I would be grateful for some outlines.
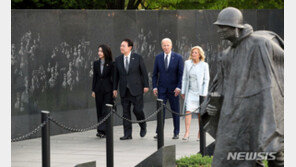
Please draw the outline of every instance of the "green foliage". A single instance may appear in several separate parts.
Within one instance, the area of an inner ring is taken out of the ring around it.
[[[194,154],[196,155],[192,155],[189,157],[183,157],[179,159],[176,161],[177,167],[211,167],[212,159],[213,161],[213,156],[209,157],[210,156],[204,156],[203,158],[201,154]],[[268,164],[267,160],[264,160],[263,162],[265,167],[268,167]]]
[[[226,7],[231,6],[241,9],[284,9],[284,0],[12,0],[11,5],[13,9],[147,9],[151,10],[168,9],[222,9]]]
[[[266,160],[263,161],[265,167],[268,167],[268,161]]]
[[[11,5],[13,9],[106,9],[107,7],[105,0],[12,0],[11,3],[12,1]]]
[[[147,9],[222,9],[226,7],[231,6],[241,9],[272,9],[276,8],[281,9],[285,8],[284,7],[284,0],[156,0],[145,0],[145,5]]]
[[[204,156],[203,158],[201,154],[195,154],[197,155],[193,155],[189,157],[183,157],[180,159],[176,161],[177,167],[211,167],[212,159],[214,157]]]

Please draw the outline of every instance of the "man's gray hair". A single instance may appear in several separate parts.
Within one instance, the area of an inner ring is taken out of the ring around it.
[[[172,45],[172,40],[169,38],[165,38],[163,39],[162,39],[161,43],[162,45],[163,41],[169,41]]]

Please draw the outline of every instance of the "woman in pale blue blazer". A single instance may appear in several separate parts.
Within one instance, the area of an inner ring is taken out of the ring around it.
[[[189,113],[193,112],[198,113],[198,120],[200,124],[200,118],[199,107],[201,99],[202,98],[204,99],[207,95],[208,91],[209,79],[210,81],[209,73],[209,69],[208,64],[204,61],[205,57],[203,49],[199,46],[196,46],[191,49],[189,59],[185,61],[185,64],[183,72],[182,83],[181,95],[184,100],[184,103],[182,113]],[[185,115],[185,130],[186,130],[184,135],[183,140],[188,140],[189,138],[189,133],[191,120],[192,116],[191,115],[187,115],[186,117]],[[198,139],[196,140],[199,140],[200,136],[200,132],[198,132]]]

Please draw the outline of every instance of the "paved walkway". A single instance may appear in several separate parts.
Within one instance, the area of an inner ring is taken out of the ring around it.
[[[106,150],[105,139],[100,139],[95,136],[97,130],[93,130],[85,132],[79,133],[74,133],[52,136],[51,139],[51,167],[73,167],[78,164],[92,161],[96,161],[97,167],[102,167],[106,166]],[[123,130],[122,126],[114,126],[114,167],[131,167],[136,165],[157,150],[157,141],[152,137],[155,135],[156,121],[147,122],[147,134],[143,139],[139,135],[140,128],[137,124],[133,124],[133,140],[124,141],[118,140],[123,134]],[[38,139],[34,139],[11,143],[11,160],[12,167],[41,167],[41,141],[39,137]],[[197,140],[196,142],[198,125],[197,119],[192,120],[190,137],[189,141],[181,141],[184,134],[184,119],[181,117],[181,128],[180,139],[176,140],[172,140],[171,138],[173,134],[173,126],[172,119],[166,119],[164,134],[165,138],[164,145],[176,145],[176,157],[177,159],[183,156],[187,156],[195,154],[199,151],[199,143]],[[207,145],[214,141],[207,133]]]

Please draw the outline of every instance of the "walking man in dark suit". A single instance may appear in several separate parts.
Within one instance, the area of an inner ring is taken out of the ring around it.
[[[129,39],[124,39],[121,44],[120,49],[122,55],[118,56],[115,60],[113,93],[114,97],[117,97],[118,82],[119,83],[119,87],[121,102],[123,109],[123,116],[128,119],[131,119],[131,104],[133,104],[133,112],[138,120],[142,120],[146,118],[143,111],[143,92],[145,93],[149,91],[149,87],[148,76],[146,68],[142,57],[135,53],[131,53],[133,46],[133,42]],[[132,139],[132,124],[125,120],[123,120],[124,136],[119,139],[124,140]],[[139,124],[141,128],[140,135],[143,138],[146,134],[146,122],[144,122]]]
[[[171,109],[175,112],[180,113],[179,104],[179,96],[181,88],[182,77],[183,71],[183,61],[182,56],[176,53],[171,51],[172,49],[172,41],[168,38],[164,38],[161,42],[161,47],[162,45],[163,52],[157,55],[155,59],[153,74],[152,79],[153,87],[153,91],[154,95],[163,100],[164,104],[169,100]],[[180,120],[180,116],[176,114],[172,114],[173,117],[174,133],[173,139],[179,139]],[[153,137],[157,139],[157,136]],[[165,116],[165,109],[164,114]]]

